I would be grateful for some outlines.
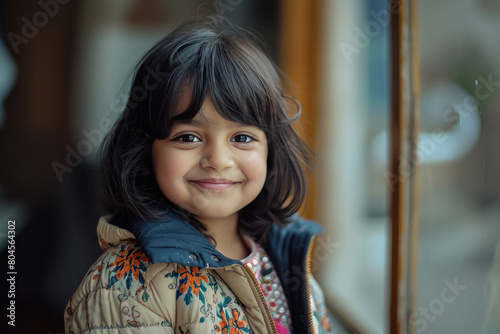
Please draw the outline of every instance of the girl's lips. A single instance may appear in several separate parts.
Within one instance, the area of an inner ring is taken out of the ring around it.
[[[195,184],[200,187],[209,190],[224,190],[231,187],[232,186],[237,184],[240,182],[235,182],[230,180],[222,179],[199,179],[201,180],[196,180],[190,181],[190,182]]]

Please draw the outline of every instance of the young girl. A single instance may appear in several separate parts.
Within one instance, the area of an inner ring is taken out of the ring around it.
[[[100,218],[97,228],[100,246],[105,252],[92,267],[68,303],[65,314],[66,333],[324,333],[329,331],[329,317],[321,291],[310,273],[313,236],[321,231],[319,226],[298,217],[295,213],[304,200],[305,182],[302,167],[311,160],[310,151],[292,128],[292,99],[284,95],[276,69],[250,38],[237,29],[224,30],[221,18],[205,17],[184,23],[158,43],[145,55],[138,65],[127,105],[123,114],[105,140],[102,151],[102,173],[106,198],[113,215]]]

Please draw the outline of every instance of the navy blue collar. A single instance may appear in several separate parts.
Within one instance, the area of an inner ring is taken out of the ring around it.
[[[237,260],[228,258],[219,252],[203,234],[178,214],[171,212],[167,212],[159,220],[145,220],[138,218],[128,219],[120,215],[114,216],[110,222],[112,224],[130,230],[142,246],[145,253],[152,263],[177,263],[188,266],[205,267],[222,267],[234,264],[242,264]],[[279,267],[278,263],[285,264],[285,268],[289,269],[291,264],[303,266],[308,245],[312,236],[321,233],[322,228],[314,222],[304,220],[296,215],[292,223],[283,227],[279,227],[274,223],[269,230],[264,247],[274,260],[275,266]]]
[[[160,220],[144,220],[137,218],[131,219],[127,221],[115,221],[115,218],[110,222],[115,225],[125,225],[124,227],[132,232],[142,246],[151,263],[176,263],[188,266],[201,267],[222,267],[234,264],[241,264],[241,262],[227,257],[222,254],[204,237],[202,233],[180,216],[172,212],[168,212],[162,216]]]

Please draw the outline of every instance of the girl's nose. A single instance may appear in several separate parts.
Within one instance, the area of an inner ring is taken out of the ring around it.
[[[213,144],[208,146],[200,160],[200,166],[203,168],[208,168],[213,169],[217,171],[221,171],[232,168],[235,164],[235,163],[231,155],[230,148],[226,147],[222,144]]]

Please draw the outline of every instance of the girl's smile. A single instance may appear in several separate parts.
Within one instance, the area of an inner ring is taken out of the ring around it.
[[[231,187],[235,185],[241,184],[241,182],[236,182],[229,180],[225,179],[209,178],[208,179],[204,179],[189,181],[190,182],[202,188],[213,191],[222,191]]]
[[[157,139],[153,142],[152,151],[153,170],[158,184],[165,197],[173,203],[191,213],[199,220],[207,225],[215,222],[228,221],[235,224],[238,219],[238,211],[253,201],[263,188],[266,179],[268,147],[265,133],[257,127],[226,120],[218,113],[209,97],[206,98],[200,111],[192,120],[174,121],[169,137],[162,140]],[[181,94],[176,107],[176,114],[182,113],[189,104],[189,94]]]

